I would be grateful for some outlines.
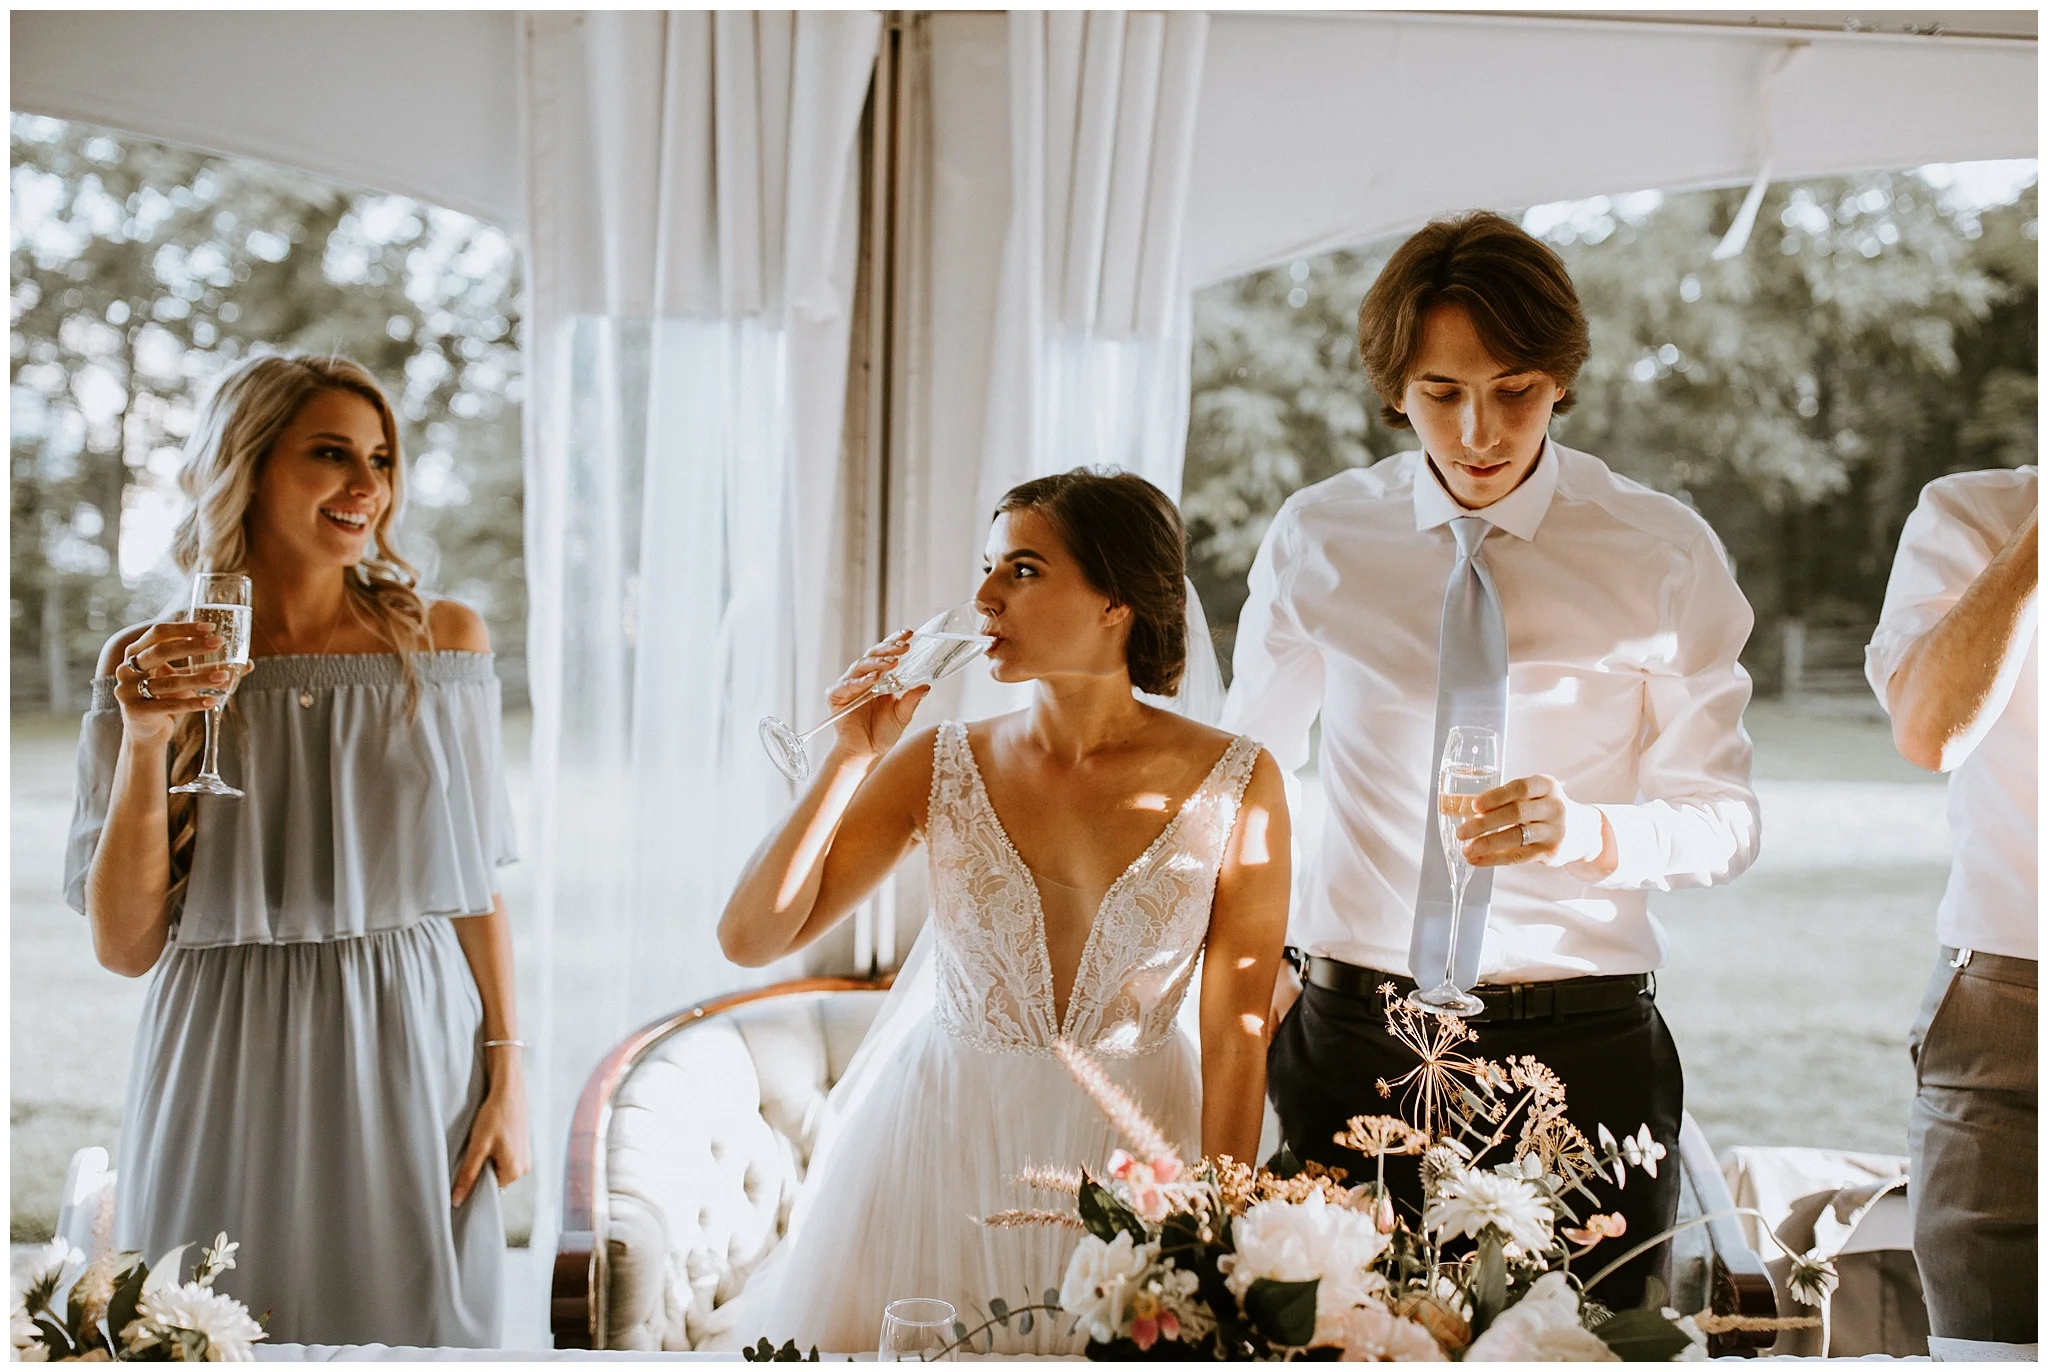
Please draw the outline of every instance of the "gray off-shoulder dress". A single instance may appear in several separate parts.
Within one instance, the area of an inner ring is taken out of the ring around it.
[[[449,919],[492,911],[496,867],[516,859],[502,754],[499,688],[488,653],[417,653],[418,707],[411,711],[398,655],[302,655],[258,659],[236,692],[221,746],[221,773],[245,798],[200,797],[191,883],[149,987],[134,1052],[118,1160],[117,1244],[149,1256],[225,1231],[242,1245],[220,1287],[269,1317],[269,1338],[279,1342],[487,1347],[498,1342],[504,1238],[497,1189],[486,1176],[459,1209],[450,1205],[454,1171],[486,1088],[480,996]],[[122,726],[110,679],[99,679],[81,733],[77,802],[66,858],[67,900],[82,912],[86,872],[105,821]]]

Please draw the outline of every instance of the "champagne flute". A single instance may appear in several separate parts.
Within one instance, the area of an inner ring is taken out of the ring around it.
[[[957,1360],[957,1353],[948,1347],[955,1342],[954,1327],[958,1312],[948,1301],[929,1298],[911,1298],[892,1301],[885,1307],[876,1361],[910,1361]]]
[[[758,727],[760,738],[777,768],[789,779],[800,784],[809,781],[812,769],[805,745],[809,739],[879,695],[900,695],[953,674],[986,652],[995,639],[982,631],[984,617],[972,600],[935,615],[915,631],[902,657],[892,669],[883,672],[869,692],[801,735],[776,717],[764,717]]]
[[[200,572],[193,576],[190,603],[190,618],[211,630],[222,640],[222,648],[190,657],[187,668],[244,667],[248,664],[252,624],[251,581],[243,574]],[[226,685],[198,687],[197,693],[208,700],[204,715],[205,741],[201,772],[191,782],[169,788],[172,793],[194,793],[239,798],[245,793],[227,784],[218,773],[219,716],[242,674],[232,670]]]
[[[1449,730],[1441,760],[1437,787],[1439,834],[1449,872],[1452,908],[1448,951],[1441,983],[1428,990],[1419,987],[1408,995],[1409,1004],[1435,1013],[1454,1016],[1473,1015],[1485,1009],[1484,1001],[1455,985],[1454,975],[1465,894],[1472,870],[1456,832],[1463,822],[1477,814],[1477,797],[1501,784],[1500,735],[1490,727],[1460,725]]]

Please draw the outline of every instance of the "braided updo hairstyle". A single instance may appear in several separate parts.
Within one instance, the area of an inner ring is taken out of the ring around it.
[[[1078,563],[1090,586],[1133,612],[1125,652],[1132,685],[1151,696],[1174,696],[1179,690],[1187,658],[1185,531],[1177,508],[1162,490],[1138,475],[1114,469],[1076,469],[1022,483],[1002,497],[995,514],[1030,510],[1046,520]]]

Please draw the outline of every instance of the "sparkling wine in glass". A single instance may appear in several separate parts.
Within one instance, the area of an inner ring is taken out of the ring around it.
[[[252,624],[251,581],[242,574],[201,572],[193,577],[190,602],[190,618],[211,630],[223,641],[219,649],[193,656],[187,662],[188,669],[203,669],[220,666],[243,668],[248,664]],[[201,772],[190,782],[169,788],[172,793],[193,793],[239,798],[245,793],[227,784],[218,773],[219,714],[239,680],[240,671],[231,671],[228,682],[219,687],[199,687],[197,693],[208,700],[204,715],[205,741]]]
[[[876,1361],[910,1361],[957,1360],[957,1353],[949,1348],[955,1341],[954,1327],[957,1317],[955,1307],[947,1301],[929,1298],[912,1298],[892,1301],[884,1309]]]
[[[1484,1001],[1455,985],[1454,974],[1465,895],[1472,870],[1457,834],[1458,827],[1477,814],[1477,797],[1501,784],[1500,736],[1495,730],[1482,726],[1454,726],[1448,731],[1438,777],[1438,820],[1440,841],[1448,867],[1452,907],[1448,951],[1441,984],[1426,990],[1419,987],[1408,995],[1409,1003],[1434,1013],[1457,1016],[1476,1014],[1484,1009]]]
[[[899,695],[950,676],[985,653],[995,639],[982,631],[984,617],[971,600],[934,616],[915,631],[897,666],[883,673],[868,693],[802,734],[775,717],[765,717],[759,724],[759,735],[774,764],[787,778],[800,784],[809,781],[812,767],[805,747],[806,741],[879,695]]]

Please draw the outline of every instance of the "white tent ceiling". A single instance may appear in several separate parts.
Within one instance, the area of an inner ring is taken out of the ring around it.
[[[1789,41],[1811,45],[1777,80],[1772,125],[1776,175],[1795,176],[1974,159],[2033,157],[2036,149],[2036,44],[2025,40],[1920,37],[1525,15],[1381,14],[1217,14],[1210,37],[1188,219],[1188,260],[1196,283],[1226,278],[1270,262],[1408,226],[1444,210],[1479,205],[1507,208],[1595,194],[1748,182],[1765,160],[1763,82]]]
[[[1787,40],[1813,45],[1780,79],[1773,123],[1779,175],[2035,154],[2036,75],[2035,13],[2016,11],[1613,11],[1604,13],[1218,12],[1208,54],[1188,226],[1188,263],[1197,282],[1412,223],[1448,206],[1522,204],[1611,191],[1743,182],[1755,175],[1765,153],[1759,82]],[[518,49],[512,15],[493,11],[17,11],[12,15],[11,108],[112,126],[296,166],[360,185],[408,193],[514,227],[519,223]],[[1001,34],[1000,24],[956,29]]]
[[[11,16],[11,109],[114,127],[184,144],[295,166],[342,182],[414,196],[505,225],[520,222],[517,32],[513,15],[500,11],[15,11]]]

